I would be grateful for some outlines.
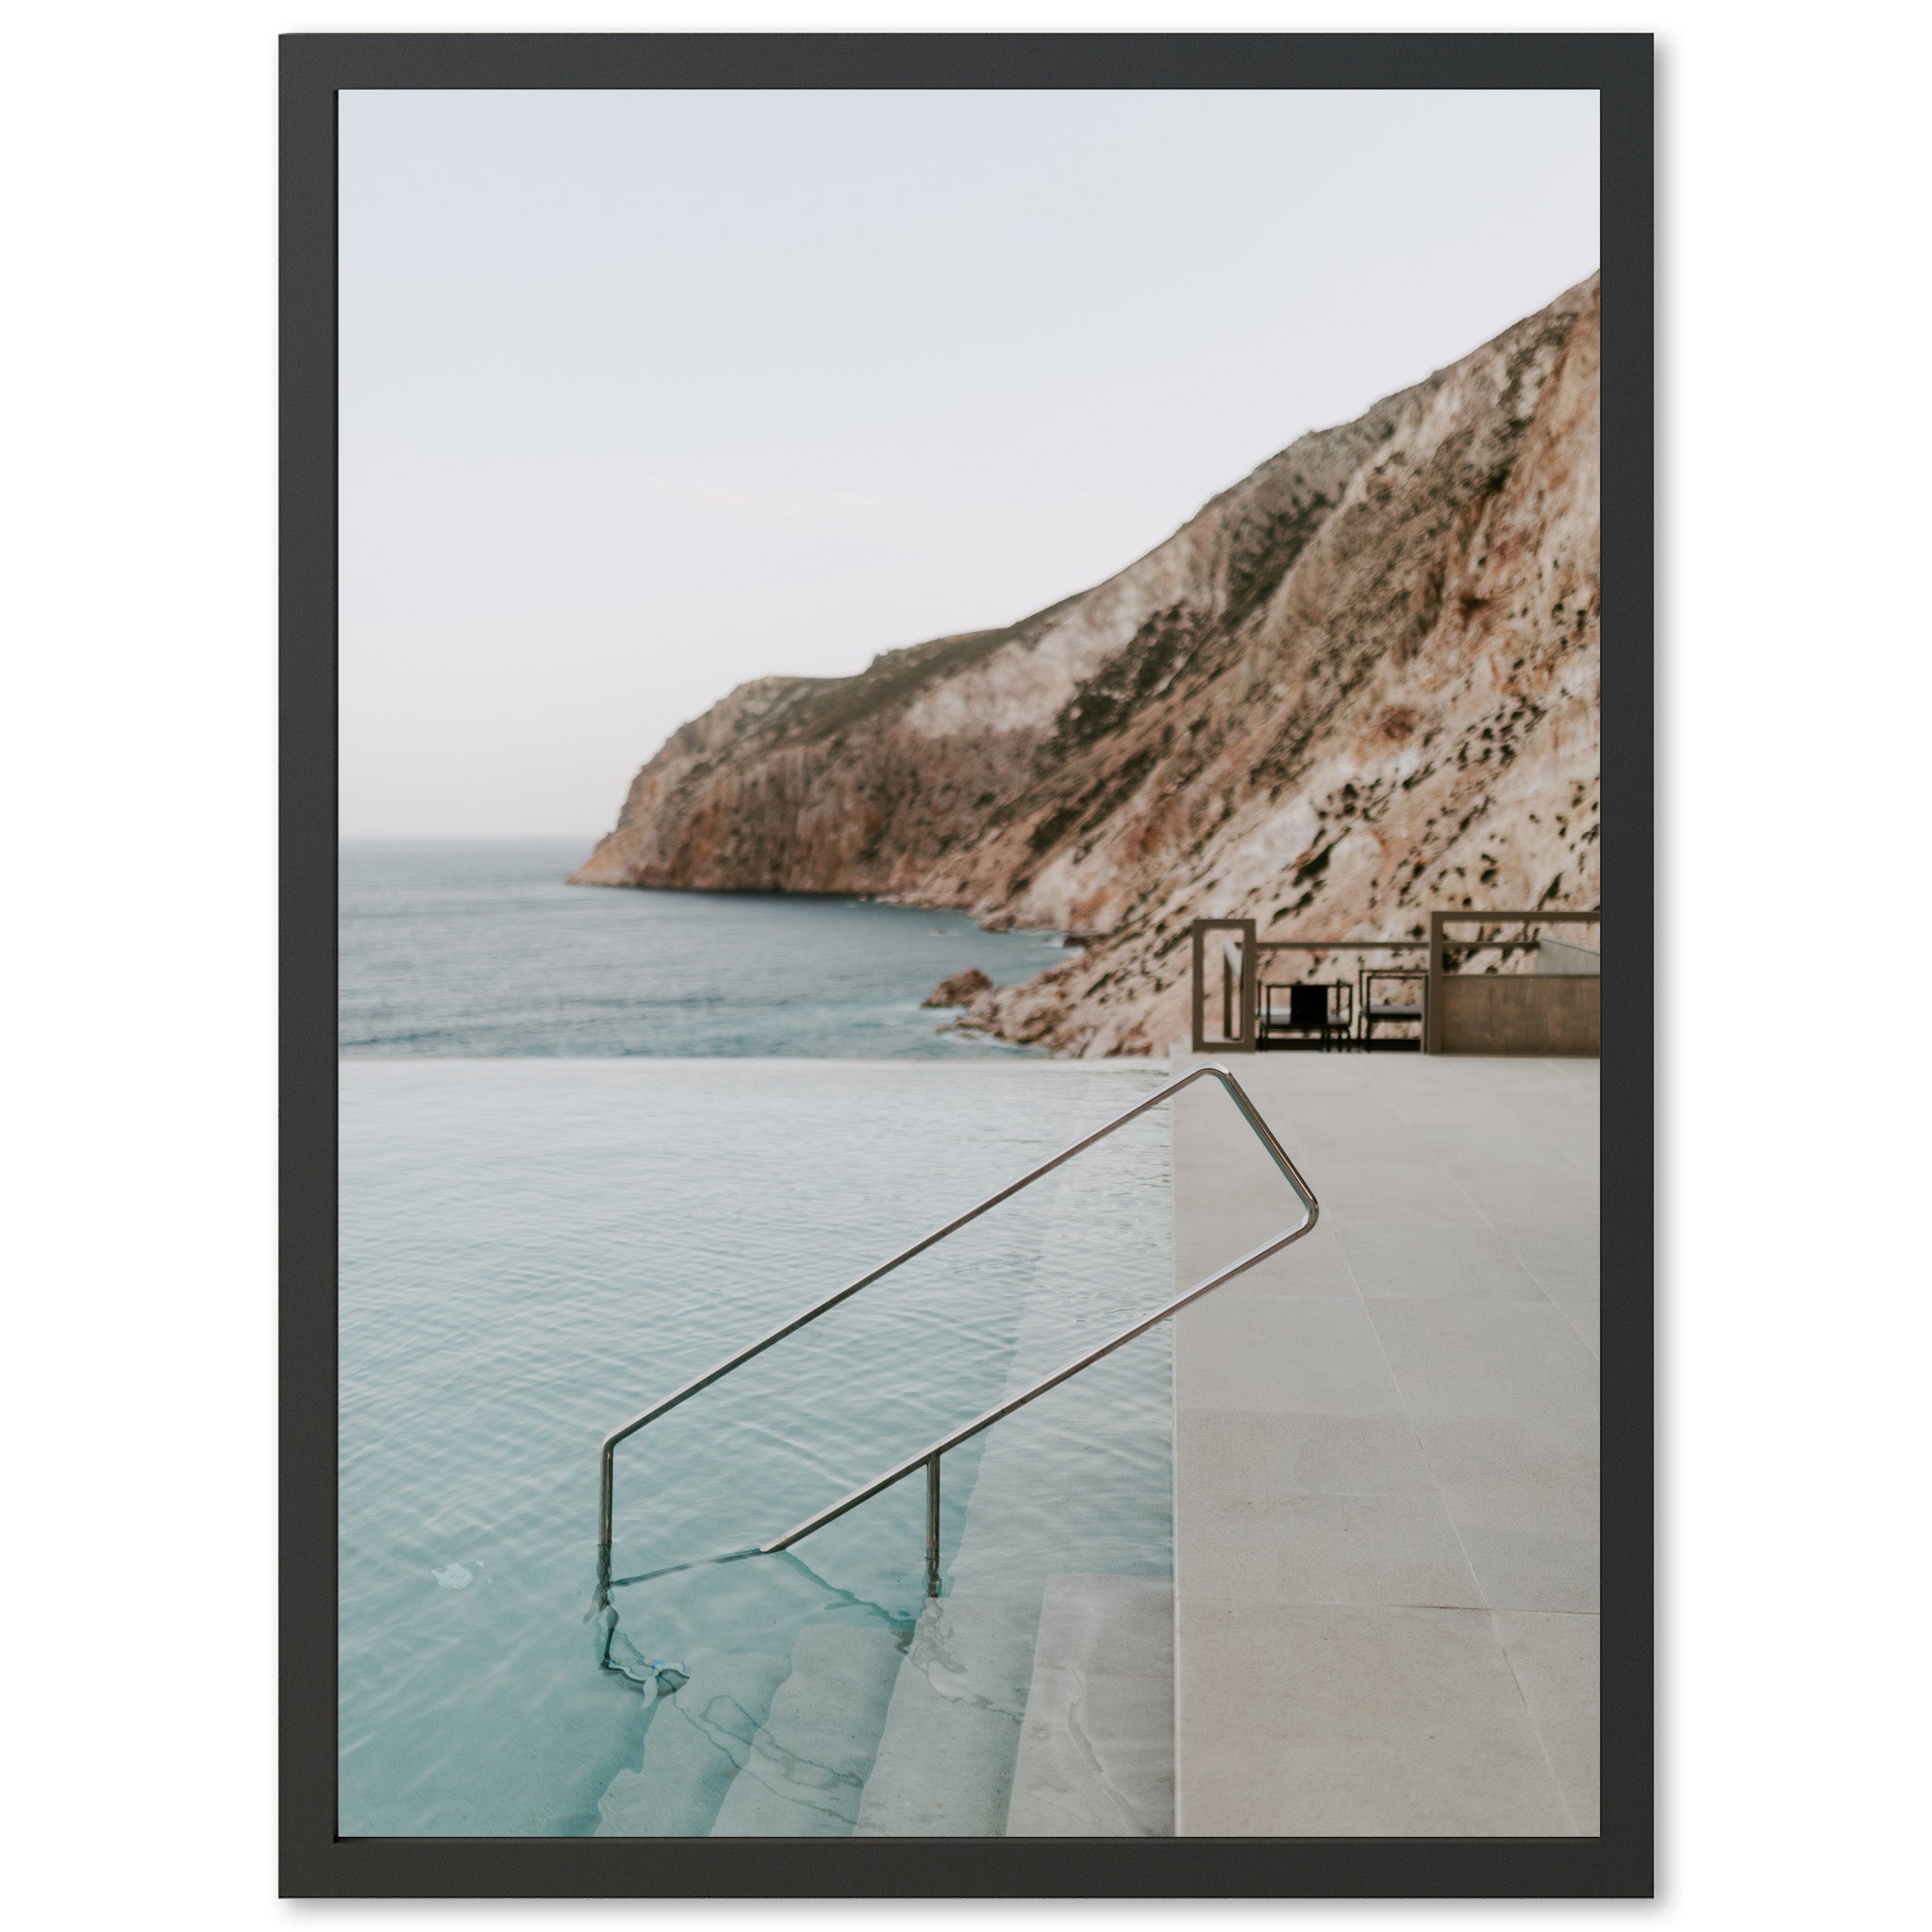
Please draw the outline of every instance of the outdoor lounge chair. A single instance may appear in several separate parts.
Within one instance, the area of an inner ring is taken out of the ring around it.
[[[1344,980],[1327,984],[1264,985],[1257,1046],[1291,1038],[1318,1038],[1324,1051],[1338,1040],[1346,1045],[1353,1032],[1353,990]],[[1274,995],[1285,991],[1289,996],[1287,1014],[1281,1014],[1274,1005]]]

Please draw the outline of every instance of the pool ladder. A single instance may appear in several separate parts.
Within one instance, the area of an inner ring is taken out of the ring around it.
[[[611,1434],[602,1444],[596,1610],[608,1609],[610,1589],[647,1578],[610,1579],[615,1451],[623,1441],[762,1353],[1149,1111],[1203,1079],[1218,1080],[1305,1208],[1300,1221],[1019,1394],[906,1459],[768,1543],[715,1560],[782,1552],[924,1467],[926,1477],[925,1594],[935,1598],[940,1592],[941,1457],[1140,1336],[1191,1303],[1290,1245],[1315,1226],[1320,1206],[1307,1183],[1231,1073],[1216,1063],[1197,1066],[853,1282],[752,1342]]]

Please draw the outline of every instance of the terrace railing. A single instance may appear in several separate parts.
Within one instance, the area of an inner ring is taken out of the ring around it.
[[[615,1451],[625,1441],[784,1340],[1148,1112],[1205,1079],[1219,1082],[1304,1208],[1299,1221],[1013,1397],[893,1465],[830,1506],[758,1546],[698,1560],[714,1563],[783,1551],[923,1468],[926,1475],[925,1592],[935,1597],[940,1591],[940,1458],[1199,1299],[1290,1245],[1315,1226],[1320,1206],[1307,1184],[1230,1072],[1216,1064],[1197,1066],[836,1292],[819,1301],[695,1378],[608,1436],[602,1446],[596,1609],[607,1616],[603,1658],[609,1668],[609,1638],[616,1625],[609,1591],[649,1577],[611,1578]]]
[[[1272,1043],[1260,1023],[1270,959],[1280,954],[1390,956],[1393,965],[1374,970],[1386,980],[1400,974],[1422,988],[1419,1041],[1373,1041],[1361,1028],[1347,1043],[1359,1046],[1395,1043],[1431,1053],[1594,1056],[1600,1048],[1600,989],[1593,972],[1561,964],[1536,974],[1458,972],[1457,967],[1476,954],[1553,956],[1554,949],[1531,933],[1549,926],[1599,926],[1601,911],[1457,909],[1431,911],[1427,940],[1260,940],[1255,919],[1201,919],[1192,924],[1191,1045],[1194,1052],[1246,1053]],[[1209,1037],[1213,987],[1219,978],[1221,1038]],[[1478,927],[1474,939],[1452,939],[1451,927]],[[1369,1005],[1364,967],[1362,1008]]]

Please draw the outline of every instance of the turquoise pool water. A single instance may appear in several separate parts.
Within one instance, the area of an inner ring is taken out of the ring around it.
[[[661,1704],[596,1668],[593,1597],[598,1447],[605,1433],[785,1315],[842,1284],[1163,1083],[1164,1069],[1006,1059],[946,1065],[784,1059],[416,1059],[341,1062],[340,1829],[346,1835],[590,1833],[614,1778],[637,1771]],[[616,1574],[625,1576],[766,1540],[1166,1298],[1171,1290],[1168,1122],[1160,1109],[710,1391],[618,1451]],[[1165,1574],[1171,1567],[1170,1342],[1163,1325],[946,1459],[942,1554],[947,1589],[1032,1600],[1055,1571]],[[651,1657],[762,1658],[779,1682],[805,1625],[840,1622],[905,1640],[923,1604],[924,1491],[915,1477],[799,1546],[793,1557],[700,1568],[619,1592],[624,1632]],[[629,1829],[703,1831],[706,1820],[666,1815]]]

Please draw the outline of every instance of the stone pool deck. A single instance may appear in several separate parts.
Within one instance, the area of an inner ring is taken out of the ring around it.
[[[1591,1834],[1598,1830],[1598,1062],[1300,1052],[1227,1059],[1323,1202],[1315,1232],[1174,1320],[1174,1827],[1182,1836]],[[1221,1090],[1208,1085],[1179,1097],[1174,1113],[1174,1277],[1191,1284],[1286,1224],[1292,1200]]]

